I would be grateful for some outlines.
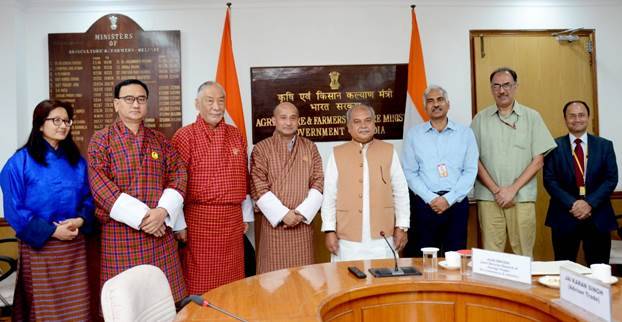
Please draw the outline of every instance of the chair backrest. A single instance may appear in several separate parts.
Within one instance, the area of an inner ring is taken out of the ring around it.
[[[3,253],[0,257],[0,308],[12,306],[13,302],[14,293],[16,285],[16,277],[17,259],[11,256],[7,256]],[[13,238],[7,238],[3,239],[0,239],[0,244],[13,243],[14,248],[17,244],[17,239]],[[8,248],[4,247],[3,252]]]
[[[174,321],[176,314],[175,305],[169,283],[164,273],[157,267],[150,265],[140,265],[129,269],[106,281],[102,289],[101,298],[102,311],[104,316],[105,321],[125,322],[154,321]]]

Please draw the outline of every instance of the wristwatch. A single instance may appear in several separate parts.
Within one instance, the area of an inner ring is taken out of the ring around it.
[[[408,229],[410,228],[406,227],[395,227],[399,229],[400,229],[404,232],[408,232]]]

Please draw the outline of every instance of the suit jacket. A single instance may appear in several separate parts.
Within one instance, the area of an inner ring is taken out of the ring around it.
[[[585,200],[592,206],[592,215],[588,220],[592,220],[599,231],[610,231],[618,228],[610,197],[618,183],[618,173],[615,154],[612,142],[606,139],[588,134],[586,180],[585,178],[586,190]],[[545,224],[550,227],[566,231],[573,230],[580,221],[569,212],[574,202],[579,198],[579,190],[576,184],[571,144],[568,135],[560,137],[556,138],[557,148],[550,152],[545,158],[543,179],[545,187],[551,197]]]

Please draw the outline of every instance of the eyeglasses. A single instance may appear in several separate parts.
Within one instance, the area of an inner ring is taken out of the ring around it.
[[[118,99],[121,99],[128,104],[132,104],[136,101],[140,104],[145,104],[147,101],[148,97],[146,96],[132,96],[128,95],[128,96],[121,97]]]
[[[511,89],[515,84],[516,83],[512,83],[509,82],[502,84],[496,84],[496,83],[491,85],[491,87],[494,91],[498,91],[502,88],[507,91]]]
[[[73,123],[73,120],[66,120],[60,117],[56,117],[54,118],[46,118],[45,121],[52,121],[54,126],[59,127],[64,123],[67,127],[71,127]]]

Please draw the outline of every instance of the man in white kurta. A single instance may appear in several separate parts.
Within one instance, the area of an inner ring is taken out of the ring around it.
[[[372,108],[364,105],[358,105],[347,112],[348,131],[354,140],[335,147],[330,157],[325,171],[324,198],[321,214],[323,222],[321,231],[325,232],[327,249],[332,253],[331,261],[341,261],[371,259],[392,258],[392,252],[381,236],[382,230],[393,247],[399,252],[406,244],[410,218],[408,188],[397,154],[392,145],[373,138],[375,127],[375,114]]]

